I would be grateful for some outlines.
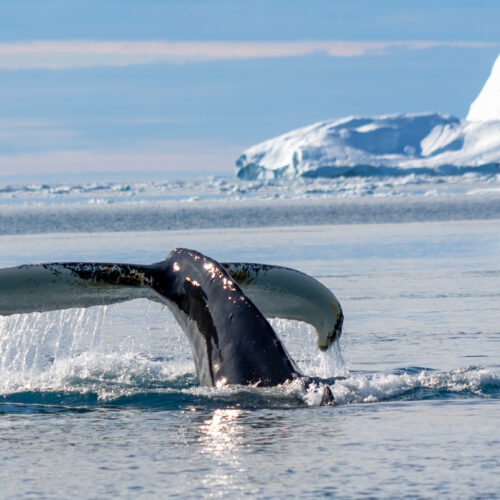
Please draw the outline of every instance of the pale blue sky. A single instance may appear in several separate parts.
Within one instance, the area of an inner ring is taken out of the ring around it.
[[[438,111],[464,117],[470,103],[482,86],[500,49],[500,3],[496,1],[461,2],[456,0],[435,2],[383,1],[166,1],[154,0],[86,1],[0,1],[0,175],[4,182],[19,175],[79,172],[93,172],[152,171],[182,176],[191,171],[232,173],[235,158],[246,147],[289,130],[322,120],[356,114],[368,115],[401,112]]]

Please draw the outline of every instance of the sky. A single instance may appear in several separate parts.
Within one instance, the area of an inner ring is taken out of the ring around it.
[[[234,174],[234,162],[245,148],[298,127],[345,116],[434,111],[465,117],[469,106],[483,86],[500,51],[500,1],[483,1],[329,0],[248,0],[240,2],[233,0],[83,0],[0,0],[0,183],[26,177],[38,180],[76,176],[113,178]]]

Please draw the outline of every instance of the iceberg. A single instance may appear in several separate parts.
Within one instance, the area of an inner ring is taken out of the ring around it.
[[[478,96],[471,105],[466,119],[470,121],[496,121],[500,120],[500,56],[498,56],[491,73],[483,88]]]
[[[237,178],[248,180],[264,180],[306,177],[328,177],[382,175],[405,175],[413,173],[436,175],[454,175],[474,171],[500,173],[500,55],[495,63],[491,74],[477,98],[471,104],[469,114],[465,120],[448,115],[434,112],[427,113],[397,114],[374,117],[353,116],[336,120],[325,121],[297,129],[249,148],[236,160]]]

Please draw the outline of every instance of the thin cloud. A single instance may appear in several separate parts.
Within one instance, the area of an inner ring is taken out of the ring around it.
[[[246,146],[240,145],[215,144],[211,141],[195,140],[179,140],[175,141],[148,141],[125,150],[85,149],[72,149],[16,154],[0,154],[0,184],[7,182],[9,177],[45,173],[55,174],[60,173],[103,172],[180,172],[204,172],[217,173],[224,172],[229,173],[234,170],[234,160]]]
[[[68,41],[33,41],[0,43],[0,70],[35,69],[57,69],[86,68],[100,66],[124,66],[159,63],[170,63],[179,64],[223,60],[246,59],[261,59],[308,56],[314,54],[323,54],[330,57],[358,57],[371,54],[382,55],[396,48],[411,50],[421,50],[439,47],[478,48],[497,46],[497,43],[458,41],[315,41],[264,42],[238,42],[228,41],[206,42],[140,41],[95,41],[72,40]]]
[[[48,121],[35,119],[0,119],[0,144],[2,144],[2,150],[6,147],[11,148],[24,148],[27,144],[30,147],[41,147],[43,148],[52,147],[64,144],[69,140],[77,139],[80,135],[77,131],[62,127]],[[0,161],[0,171],[2,167],[2,163]]]

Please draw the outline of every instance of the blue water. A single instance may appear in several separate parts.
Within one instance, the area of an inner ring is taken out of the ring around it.
[[[147,199],[140,205],[150,215],[145,230],[140,230],[140,217],[126,200],[98,205],[99,217],[85,223],[89,204],[72,195],[53,206],[50,196],[32,201],[17,192],[22,202],[5,201],[0,216],[0,266],[67,260],[112,260],[142,263],[158,261],[174,246],[192,247],[222,261],[259,261],[291,266],[315,276],[333,290],[343,305],[346,320],[340,344],[324,356],[316,350],[314,332],[302,324],[273,319],[272,324],[303,371],[329,380],[337,405],[319,407],[320,396],[295,385],[267,389],[234,387],[209,390],[198,385],[187,340],[166,309],[142,300],[105,307],[0,318],[0,481],[2,498],[163,498],[168,497],[337,498],[498,498],[500,470],[498,420],[500,413],[500,214],[497,193],[485,195],[491,181],[476,182],[474,192],[426,196],[354,196],[348,199],[332,194],[325,199],[266,200],[270,186],[264,186],[264,195],[238,202],[234,193],[228,200],[207,200],[210,187],[201,189],[201,201],[187,201],[175,210],[199,210],[210,223],[203,227],[186,223],[190,212],[177,212],[178,225],[165,225],[165,200]],[[239,219],[243,206],[255,218]],[[132,230],[124,231],[130,217]]]

